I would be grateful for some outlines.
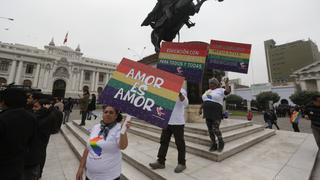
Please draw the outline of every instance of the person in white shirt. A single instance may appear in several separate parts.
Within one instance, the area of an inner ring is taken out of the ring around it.
[[[177,173],[181,173],[185,168],[186,170],[186,166],[185,153],[186,155],[185,149],[184,130],[185,120],[184,116],[185,108],[189,103],[185,89],[181,89],[178,100],[177,101],[174,108],[170,119],[168,125],[166,129],[162,129],[162,132],[160,140],[160,147],[158,153],[158,159],[156,162],[152,163],[149,164],[152,169],[164,169],[165,167],[165,160],[169,145],[172,134],[173,134],[175,139],[175,143],[177,147],[178,153],[178,164],[174,171]]]
[[[123,150],[128,146],[128,142],[127,133],[121,133],[121,126],[122,116],[120,112],[112,106],[107,106],[103,108],[103,119],[100,123],[95,125],[92,129],[90,135],[87,147],[84,151],[80,163],[78,171],[76,176],[76,180],[81,180],[85,169],[86,169],[86,180],[116,180],[120,179],[121,169],[121,161],[122,159],[121,150]],[[127,129],[130,127],[130,123],[126,124]]]
[[[209,78],[209,89],[204,93],[202,97],[203,103],[200,109],[199,114],[202,114],[202,109],[203,111],[203,118],[205,118],[208,129],[208,130],[212,144],[209,150],[210,151],[214,151],[218,150],[220,152],[222,151],[224,147],[224,143],[220,129],[219,129],[221,121],[223,118],[223,101],[226,95],[230,94],[230,88],[228,83],[229,81],[227,77],[225,80],[225,89],[220,87],[222,86],[221,85],[219,81],[215,78],[211,78],[210,80]],[[216,137],[218,138],[219,144],[216,143]]]

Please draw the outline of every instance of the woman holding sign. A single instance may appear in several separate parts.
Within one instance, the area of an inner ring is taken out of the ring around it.
[[[221,85],[219,81],[215,78],[211,78],[210,80],[209,78],[209,90],[208,90],[204,93],[202,97],[203,103],[201,108],[200,109],[199,114],[202,114],[202,109],[203,111],[203,116],[206,120],[206,122],[211,141],[212,141],[212,145],[209,150],[209,151],[213,151],[217,150],[220,152],[222,151],[224,147],[224,143],[221,132],[219,128],[221,121],[223,118],[223,103],[224,97],[230,93],[230,88],[228,83],[229,81],[227,77],[225,80],[225,89],[220,87],[222,86]],[[216,136],[219,142],[217,145],[216,141]]]
[[[103,109],[103,120],[101,120],[100,124],[95,125],[91,130],[88,144],[86,149],[84,150],[83,155],[80,161],[80,165],[76,176],[76,180],[81,180],[85,169],[86,169],[86,180],[116,180],[120,179],[121,169],[121,150],[124,150],[128,145],[128,140],[127,135],[125,130],[130,127],[130,121],[126,120],[124,124],[121,126],[122,117],[121,113],[113,107],[109,106],[105,106]]]

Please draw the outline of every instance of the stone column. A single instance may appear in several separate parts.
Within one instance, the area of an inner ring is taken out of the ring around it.
[[[39,64],[37,64],[35,75],[34,82],[33,81],[33,86],[34,88],[38,87],[39,78],[40,68],[41,65]]]
[[[95,83],[95,91],[97,91],[99,81],[99,77],[100,73],[98,72],[96,72]]]
[[[10,84],[14,82],[14,77],[16,68],[17,62],[16,60],[13,60],[11,66],[8,80],[7,84]]]
[[[84,75],[84,71],[82,68],[80,78],[79,89],[81,91],[82,91],[83,83]]]
[[[317,91],[320,92],[320,79],[318,79],[316,80],[317,86]]]
[[[91,91],[94,92],[95,90],[95,80],[96,72],[93,71],[92,74],[92,78],[91,87]]]
[[[307,90],[307,88],[306,81],[302,80],[300,82],[301,90],[303,91]]]
[[[74,91],[76,86],[76,78],[77,74],[75,73],[73,73],[71,78],[72,84],[72,91]]]
[[[44,76],[43,87],[42,85],[43,89],[47,89],[48,78],[49,74],[49,69],[45,69]]]
[[[23,65],[23,61],[19,61],[19,63],[16,75],[15,82],[15,83],[19,85],[21,80],[22,72]]]

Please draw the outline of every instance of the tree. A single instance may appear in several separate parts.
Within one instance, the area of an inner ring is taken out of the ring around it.
[[[259,94],[256,96],[256,100],[258,104],[258,107],[260,110],[264,110],[269,108],[269,102],[272,101],[273,103],[277,103],[280,99],[280,96],[276,93],[270,91],[268,92],[263,92]]]
[[[320,93],[315,91],[298,91],[296,92],[289,97],[291,101],[297,105],[302,106],[304,106],[308,104],[312,101],[312,97],[316,95],[320,95]]]
[[[225,99],[227,104],[237,104],[235,105],[240,106],[242,104],[243,100],[244,99],[240,96],[233,94],[230,95],[225,98],[227,99]]]

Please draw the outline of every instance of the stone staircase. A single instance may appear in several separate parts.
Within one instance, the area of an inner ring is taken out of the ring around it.
[[[221,129],[224,140],[226,144],[224,150],[221,152],[209,152],[208,150],[211,144],[211,141],[208,135],[208,132],[206,128],[203,123],[195,125],[201,125],[197,127],[192,124],[187,124],[185,127],[185,131],[186,151],[192,154],[208,159],[215,161],[221,161],[239,152],[248,148],[253,145],[262,141],[275,134],[274,130],[265,129],[262,125],[253,125],[252,122],[234,120],[238,122],[234,123],[231,119],[226,122],[226,120],[224,120],[221,125]],[[131,133],[151,140],[159,143],[161,133],[161,129],[155,126],[151,125],[139,120],[135,119],[132,123],[133,127],[128,131]],[[171,138],[170,146],[175,147],[174,138]]]
[[[221,161],[255,144],[260,142],[269,137],[276,134],[274,130],[265,129],[262,126],[254,125],[250,122],[234,120],[230,120],[222,122],[221,127],[226,144],[223,152],[209,152],[208,150],[210,143],[206,128],[203,123],[187,124],[185,128],[186,152],[188,168],[183,173],[177,174],[173,172],[173,170],[177,162],[177,153],[175,147],[174,138],[172,138],[167,156],[166,169],[156,170],[150,169],[148,164],[155,161],[159,144],[161,129],[141,121],[134,119],[132,122],[132,127],[129,131],[129,144],[130,144],[126,150],[122,151],[123,158],[121,179],[140,179],[138,180],[151,179],[161,180],[168,179],[198,179],[190,172],[195,172],[203,166],[208,165],[216,161]],[[99,121],[89,121],[85,127],[78,125],[80,121],[74,120],[61,128],[61,131],[71,148],[79,159],[80,158],[85,147],[89,134],[89,129],[95,124]]]

